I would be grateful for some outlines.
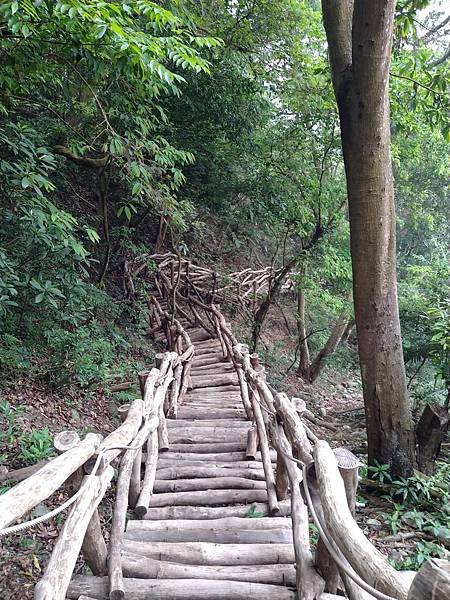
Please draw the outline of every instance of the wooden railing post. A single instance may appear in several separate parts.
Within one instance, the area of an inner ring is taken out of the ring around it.
[[[107,547],[102,532],[99,514],[97,509],[95,509],[88,524],[81,549],[85,560],[94,575],[104,575],[107,570]],[[56,451],[60,454],[76,446],[79,442],[79,437],[77,433],[73,431],[63,431],[55,436],[54,445]],[[83,469],[81,467],[67,479],[65,487],[70,496],[76,493],[82,484],[83,478]]]

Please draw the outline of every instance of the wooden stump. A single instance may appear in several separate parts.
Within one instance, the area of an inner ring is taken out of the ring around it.
[[[418,445],[418,470],[426,474],[433,474],[435,463],[440,451],[441,444],[448,429],[450,418],[449,411],[445,408],[427,404],[421,416],[416,429],[416,437]]]
[[[413,581],[409,591],[407,600],[448,600],[450,597],[450,562],[446,560],[432,558],[426,561],[421,567]]]

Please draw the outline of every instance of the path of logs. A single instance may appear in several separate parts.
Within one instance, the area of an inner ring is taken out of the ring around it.
[[[204,332],[189,327],[189,323],[181,321],[195,346],[195,356],[191,371],[191,387],[178,411],[176,420],[167,420],[170,450],[159,454],[153,491],[148,509],[140,520],[132,516],[127,525],[122,548],[122,566],[125,579],[125,597],[130,600],[149,598],[164,600],[229,600],[270,598],[274,600],[295,600],[295,562],[289,504],[286,500],[280,503],[280,516],[268,517],[266,482],[260,453],[246,447],[251,427],[243,408],[237,376],[231,365],[223,360],[220,342]],[[83,598],[107,599],[109,590],[107,577],[77,576],[72,580],[67,597],[73,599]]]
[[[187,274],[179,290],[181,265],[170,264],[170,279],[161,271],[154,284],[161,297],[149,296],[149,333],[167,344],[169,350],[156,356],[156,368],[137,374],[142,397],[118,408],[123,423],[105,437],[90,433],[82,441],[76,432],[60,432],[53,441],[59,456],[34,467],[32,471],[16,473],[23,480],[0,496],[0,536],[16,533],[46,519],[54,513],[7,528],[64,485],[69,498],[56,512],[70,508],[44,573],[34,589],[34,600],[236,600],[268,598],[275,600],[337,600],[336,592],[344,586],[349,600],[448,600],[450,588],[450,562],[436,559],[427,560],[418,572],[397,572],[358,527],[353,515],[356,496],[358,460],[347,448],[332,448],[307,428],[301,418],[305,404],[271,388],[256,354],[250,355],[245,344],[239,344],[223,314],[214,303],[205,304]],[[98,508],[113,475],[112,463],[119,466],[109,535],[104,538]],[[71,580],[80,550],[93,575],[77,575]],[[314,557],[309,538],[309,515],[320,531]]]

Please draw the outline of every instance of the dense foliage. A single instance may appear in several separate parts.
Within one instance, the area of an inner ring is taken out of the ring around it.
[[[345,181],[340,149],[338,119],[327,63],[327,53],[319,3],[311,0],[272,1],[204,2],[114,2],[70,0],[7,0],[0,5],[0,170],[2,179],[0,233],[0,363],[7,378],[20,371],[55,384],[76,378],[84,386],[103,380],[118,354],[131,346],[123,324],[135,333],[141,331],[140,287],[133,299],[122,291],[124,265],[156,248],[171,244],[223,269],[236,265],[271,262],[278,269],[292,263],[294,287],[306,293],[306,332],[326,330],[344,310],[352,321],[348,296],[351,284]],[[391,78],[393,152],[398,210],[398,240],[399,286],[406,361],[414,403],[419,406],[432,398],[445,403],[448,393],[448,298],[446,249],[448,242],[448,102],[449,63],[446,56],[444,18],[439,8],[421,13],[427,2],[406,0],[398,3]],[[309,338],[313,353],[326,341],[327,332]]]

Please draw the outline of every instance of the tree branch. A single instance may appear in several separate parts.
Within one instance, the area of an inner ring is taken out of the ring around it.
[[[53,151],[57,154],[63,156],[68,159],[77,164],[91,168],[95,168],[97,169],[104,168],[107,164],[110,158],[110,155],[105,155],[104,157],[100,158],[79,157],[72,153],[67,147],[59,145],[53,146]]]

